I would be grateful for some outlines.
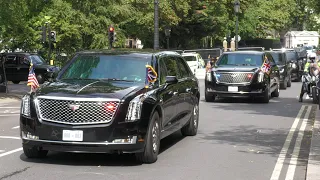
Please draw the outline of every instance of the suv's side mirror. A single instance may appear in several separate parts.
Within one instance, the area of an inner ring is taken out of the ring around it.
[[[166,83],[169,84],[174,84],[178,82],[178,80],[176,76],[166,76]]]

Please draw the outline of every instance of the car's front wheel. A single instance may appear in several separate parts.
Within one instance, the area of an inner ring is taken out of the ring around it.
[[[160,118],[158,112],[155,112],[152,116],[150,120],[148,130],[145,141],[146,141],[144,152],[138,153],[135,154],[137,160],[143,163],[153,163],[157,161],[157,157],[159,152],[160,142]]]
[[[196,103],[193,108],[193,113],[188,123],[183,127],[182,127],[181,131],[182,135],[187,136],[195,136],[197,134],[199,119],[199,103],[197,99]]]
[[[42,150],[40,147],[34,146],[31,148],[27,147],[23,147],[24,154],[29,158],[43,158],[47,156],[48,152],[47,150]]]
[[[21,82],[19,81],[11,81],[15,84],[19,84]]]
[[[39,84],[43,84],[45,81],[45,80],[42,74],[38,74],[37,77],[36,77]]]
[[[214,102],[216,98],[216,95],[211,95],[205,91],[205,101],[208,102]]]

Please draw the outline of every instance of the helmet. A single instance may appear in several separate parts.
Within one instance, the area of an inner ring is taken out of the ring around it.
[[[312,61],[313,63],[315,61],[317,56],[316,53],[312,52],[313,53],[308,54],[308,59]]]

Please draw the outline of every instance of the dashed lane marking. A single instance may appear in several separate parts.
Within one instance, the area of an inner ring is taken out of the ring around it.
[[[11,129],[16,129],[20,128],[20,126],[16,126]]]
[[[291,158],[285,180],[293,180],[297,163],[298,158],[301,146],[301,144],[304,134],[308,119],[309,116],[311,111],[312,106],[309,106],[302,122],[302,124],[299,131],[298,137],[297,137],[293,153],[291,157]]]
[[[0,115],[0,117],[4,117],[15,116],[19,116],[21,114],[15,114],[11,113],[11,114]]]
[[[283,166],[286,155],[294,133],[297,126],[298,125],[302,115],[306,107],[306,105],[302,105],[302,106],[297,116],[294,121],[285,141],[285,142],[282,148],[278,158],[274,169],[271,177],[270,180],[278,180]]]
[[[24,148],[20,148],[16,149],[3,153],[0,154],[0,158],[14,153],[17,152],[24,150],[22,149]]]
[[[5,150],[0,150],[0,153],[5,152]]]
[[[20,137],[8,136],[0,136],[0,139],[13,139],[20,140],[21,138]]]
[[[0,109],[20,109],[20,107],[1,107],[0,105]]]

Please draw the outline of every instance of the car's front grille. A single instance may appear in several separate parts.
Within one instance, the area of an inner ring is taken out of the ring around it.
[[[216,73],[219,74],[218,81],[218,82],[225,83],[249,83],[251,80],[253,75],[254,74],[250,72],[238,73],[227,73],[223,72],[225,73]]]
[[[38,113],[41,119],[41,120],[65,124],[71,124],[75,125],[86,124],[94,124],[107,123],[112,120],[119,105],[119,101],[93,101],[89,99],[85,100],[73,100],[69,99],[65,100],[57,99],[38,98],[37,103]]]

